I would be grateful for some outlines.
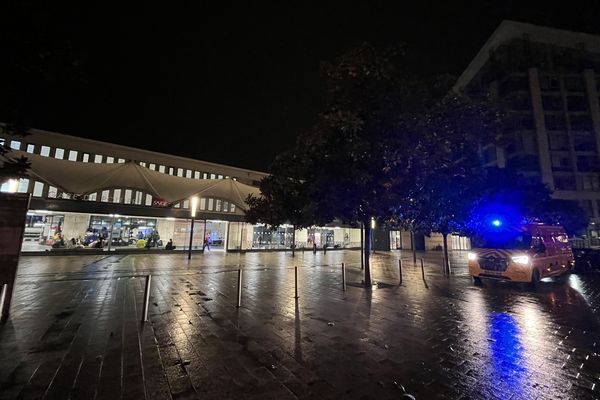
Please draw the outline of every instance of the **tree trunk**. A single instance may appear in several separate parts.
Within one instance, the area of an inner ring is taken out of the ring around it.
[[[370,254],[371,238],[371,230],[370,223],[364,223],[364,235],[365,239],[364,250],[364,276],[365,286],[371,286],[371,279],[370,262],[369,258]]]
[[[293,225],[292,240],[292,257],[295,257],[295,235],[296,225]]]
[[[361,270],[365,269],[364,268],[364,225],[363,223],[362,226],[360,230],[361,234],[360,243],[360,248],[361,266]]]
[[[443,251],[444,273],[447,275],[451,274],[450,273],[450,269],[448,251],[448,243],[447,241],[448,233],[442,233],[443,239]]]
[[[416,265],[416,259],[417,261],[416,254],[416,247],[415,238],[415,234],[413,230],[411,230],[411,245],[413,257],[413,264]]]

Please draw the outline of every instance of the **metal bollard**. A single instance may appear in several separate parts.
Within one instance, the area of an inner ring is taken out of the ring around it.
[[[342,263],[342,278],[343,290],[345,293],[346,289],[346,276],[345,265],[346,264]]]
[[[238,274],[237,293],[237,301],[236,303],[238,308],[241,307],[241,303],[242,287],[242,269],[238,269]]]
[[[1,319],[6,315],[8,315],[9,311],[10,310],[6,310],[6,313],[4,309],[4,308],[6,296],[8,288],[8,283],[7,285],[6,283],[2,285],[2,289],[0,293],[0,319]]]
[[[145,286],[144,299],[142,315],[142,322],[144,322],[148,321],[148,308],[150,292],[151,282],[151,275],[147,275],[145,281]]]
[[[294,267],[295,279],[295,296],[294,298],[298,299],[298,267],[296,266]]]
[[[402,261],[401,257],[398,261],[399,275],[399,284],[401,284],[403,283],[402,266]]]

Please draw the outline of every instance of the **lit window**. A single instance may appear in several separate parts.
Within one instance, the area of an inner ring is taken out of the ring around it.
[[[124,202],[126,204],[130,204],[131,202],[132,194],[132,190],[127,189],[126,191],[125,189]]]
[[[208,179],[208,174],[207,173],[203,173],[203,179]]]
[[[21,142],[20,141],[12,140],[10,144],[10,148],[14,150],[20,150],[21,144]]]
[[[125,163],[125,159],[121,158],[118,158],[118,163]]]
[[[146,163],[144,162],[140,162],[140,166],[145,167],[146,167]]]
[[[209,210],[213,210],[213,204],[214,202],[212,198],[209,198],[208,200],[208,204],[207,209]]]
[[[178,203],[174,205],[174,208],[180,208],[180,203]]]
[[[194,179],[200,179],[200,172],[198,171],[194,171]]]
[[[220,175],[219,173],[218,178],[219,179],[223,179],[223,175]]]
[[[227,201],[223,201],[223,212],[229,212],[229,203]]]
[[[73,150],[71,150],[70,152],[69,150],[68,160],[72,161],[76,161],[77,159],[78,152]]]
[[[106,160],[106,164],[107,163],[111,164],[114,163],[114,157],[107,156]]]
[[[192,171],[190,170],[186,170],[186,178],[192,178]]]
[[[42,196],[44,184],[36,181],[34,184],[33,193],[33,197],[40,197]]]
[[[135,196],[135,205],[141,205],[142,203],[142,197],[143,193],[140,191],[136,191]]]
[[[57,188],[53,186],[49,186],[48,193],[48,198],[56,198],[57,196]]]
[[[119,203],[120,201],[121,193],[121,189],[114,189],[113,194],[113,203]]]
[[[183,177],[183,170],[182,168],[178,168],[177,171],[177,176],[179,177]]]
[[[40,155],[46,157],[48,157],[50,153],[50,147],[46,146],[41,146]]]
[[[169,167],[169,171],[168,174],[170,175],[174,175],[174,169],[173,167]]]
[[[216,203],[215,211],[220,212],[221,210],[222,201],[219,198],[218,200],[217,198]]]
[[[103,190],[101,193],[101,202],[108,202],[109,200],[109,190]]]
[[[150,163],[149,165],[149,169],[154,170],[156,170],[156,165],[154,163]]]
[[[35,150],[35,145],[31,144],[28,144],[26,149],[27,153],[29,153],[33,154]]]
[[[91,193],[90,195],[89,193],[88,200],[91,201],[96,201],[97,199],[97,193]]]
[[[27,193],[29,184],[29,179],[21,179],[20,178],[18,187],[17,192],[22,193]]]
[[[189,200],[184,200],[183,204],[183,208],[186,209],[190,208],[189,207]]]
[[[84,153],[82,159],[82,161],[86,163],[89,162],[90,156],[90,154],[86,153]]]
[[[210,179],[216,179],[216,175],[212,173],[210,175]]]
[[[235,204],[232,203],[230,206],[230,212],[234,213],[235,211]]]
[[[60,148],[56,148],[55,151],[55,158],[58,159],[63,159],[64,157],[64,149]]]
[[[103,156],[101,155],[95,155],[94,159],[94,163],[102,163],[102,160]]]
[[[159,168],[159,172],[161,173],[165,173],[165,167],[164,165],[160,165]]]
[[[200,210],[206,210],[206,200],[205,198],[201,198],[200,201]]]
[[[152,196],[150,194],[146,194],[145,201],[145,205],[147,206],[151,206],[152,204]]]

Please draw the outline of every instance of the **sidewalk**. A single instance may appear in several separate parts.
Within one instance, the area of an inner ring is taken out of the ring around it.
[[[516,382],[501,378],[493,363],[495,350],[484,337],[483,317],[473,310],[489,301],[486,291],[472,287],[459,260],[455,260],[457,274],[449,279],[442,276],[440,264],[426,263],[427,289],[422,281],[420,268],[405,259],[403,286],[398,286],[397,258],[394,253],[376,254],[373,259],[374,280],[380,283],[371,289],[362,288],[358,252],[328,252],[326,256],[308,254],[294,258],[284,254],[206,255],[195,257],[189,267],[181,255],[108,256],[24,258],[11,320],[0,328],[0,399],[18,398],[79,399],[191,399],[289,399],[304,398],[327,399],[348,398],[397,399],[405,390],[420,399],[447,398],[593,398],[591,385],[600,364],[600,357],[591,357],[579,370],[579,380],[565,389],[564,384],[571,381],[569,367],[579,368],[579,356],[596,352],[589,330],[562,326],[543,314],[539,322],[551,324],[555,332],[547,345],[539,342],[537,351],[528,352],[518,363],[504,359],[506,371]],[[145,274],[153,274],[148,324],[140,324]],[[244,265],[242,307],[235,308],[238,263]],[[515,314],[521,319],[536,298],[526,295],[513,303],[525,309]],[[347,292],[341,290],[341,260],[347,262]],[[298,265],[299,298],[294,300],[294,266]],[[558,358],[576,348],[565,370]]]

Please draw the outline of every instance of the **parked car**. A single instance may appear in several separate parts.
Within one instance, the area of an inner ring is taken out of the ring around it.
[[[575,259],[575,270],[579,272],[585,271],[596,270],[600,270],[600,248],[573,248],[573,251]]]

